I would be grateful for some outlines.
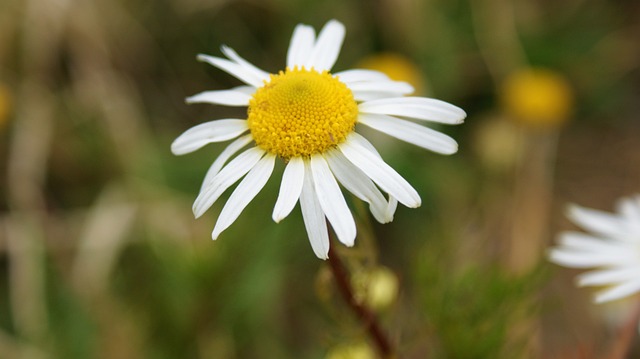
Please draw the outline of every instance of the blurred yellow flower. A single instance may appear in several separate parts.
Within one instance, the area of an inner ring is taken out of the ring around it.
[[[12,98],[10,90],[2,84],[0,84],[0,130],[3,129],[8,119],[10,112],[11,112]]]
[[[334,348],[328,353],[325,359],[373,359],[377,358],[375,353],[370,346],[363,342],[361,343],[341,345]]]
[[[356,67],[361,68],[379,71],[385,73],[391,80],[409,82],[415,89],[415,95],[424,95],[426,88],[422,73],[418,66],[410,59],[400,54],[387,52],[374,54],[363,59]]]
[[[354,274],[352,278],[352,284],[354,288],[354,295],[358,301],[375,310],[385,309],[391,305],[397,299],[399,285],[397,277],[390,269],[380,266],[368,272],[363,271]]]
[[[513,120],[534,127],[552,127],[560,125],[567,121],[573,109],[573,94],[570,86],[566,79],[560,74],[551,70],[534,68],[518,70],[506,78],[500,89],[500,98],[505,111]]]

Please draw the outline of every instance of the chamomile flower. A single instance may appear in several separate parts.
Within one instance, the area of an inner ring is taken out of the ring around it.
[[[631,295],[640,292],[640,194],[634,197],[621,199],[617,205],[617,213],[613,214],[597,210],[574,206],[569,207],[568,216],[573,222],[592,233],[586,234],[579,232],[566,232],[561,234],[559,246],[550,251],[550,260],[554,263],[573,268],[596,268],[581,275],[577,279],[579,286],[603,286],[607,288],[596,295],[595,302],[600,303],[620,299]]]
[[[352,247],[356,236],[356,224],[340,189],[340,184],[355,196],[368,203],[373,217],[381,223],[391,222],[398,202],[408,207],[418,207],[422,201],[415,189],[383,160],[370,142],[356,132],[356,124],[367,126],[399,139],[442,154],[451,154],[457,152],[457,143],[451,138],[411,120],[455,124],[460,124],[467,115],[460,108],[438,100],[419,97],[404,97],[414,90],[409,84],[392,80],[379,71],[356,69],[334,73],[330,72],[338,56],[345,34],[345,28],[340,22],[333,20],[328,22],[317,36],[312,27],[300,24],[295,28],[288,51],[285,70],[270,74],[250,64],[229,47],[223,46],[222,51],[227,58],[199,55],[198,59],[219,68],[242,81],[244,85],[227,90],[207,91],[187,98],[187,103],[206,103],[230,106],[248,106],[247,117],[243,119],[220,119],[198,125],[186,131],[173,142],[171,149],[175,155],[190,153],[210,143],[233,140],[220,154],[208,170],[193,208],[196,218],[206,212],[227,189],[242,178],[222,209],[212,233],[213,240],[230,226],[264,186],[271,175],[277,157],[286,164],[272,217],[276,223],[288,216],[298,201],[310,242],[317,257],[324,259],[328,257],[329,241],[326,219],[331,224],[340,242]]]

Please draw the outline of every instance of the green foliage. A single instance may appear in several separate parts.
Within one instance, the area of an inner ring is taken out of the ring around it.
[[[55,270],[51,270],[48,277],[49,291],[47,294],[49,301],[47,304],[50,309],[48,319],[53,329],[49,344],[56,358],[87,358],[93,356],[97,348],[99,332],[94,319],[73,290],[67,286],[60,276]]]
[[[456,359],[477,358],[517,358],[524,357],[525,347],[534,332],[525,329],[534,321],[539,310],[539,305],[536,298],[542,282],[539,273],[534,272],[517,278],[511,273],[492,265],[471,265],[457,271],[447,271],[442,268],[452,267],[443,256],[447,257],[446,252],[439,255],[429,256],[420,264],[418,282],[424,284],[421,291],[423,307],[426,319],[436,337],[436,357]]]
[[[323,265],[312,253],[298,207],[279,225],[270,220],[284,166],[280,160],[270,182],[228,230],[214,243],[209,235],[230,190],[199,220],[189,212],[207,168],[227,144],[212,144],[193,154],[177,157],[170,153],[171,141],[191,126],[214,119],[246,117],[246,109],[183,103],[187,95],[241,85],[234,77],[194,59],[199,52],[221,57],[219,46],[226,43],[257,66],[271,72],[283,68],[292,28],[302,22],[318,28],[333,17],[347,24],[347,35],[336,69],[348,69],[373,52],[397,52],[416,62],[430,95],[467,109],[468,117],[464,126],[428,125],[457,139],[460,153],[447,158],[381,135],[372,140],[385,160],[415,187],[424,201],[418,210],[399,206],[393,223],[371,225],[378,260],[395,271],[401,283],[400,307],[381,315],[385,327],[403,351],[433,358],[515,358],[522,354],[528,339],[522,327],[541,312],[537,301],[540,288],[549,280],[538,269],[518,277],[495,264],[508,254],[491,252],[504,241],[515,211],[512,200],[518,170],[528,165],[521,153],[510,156],[517,161],[492,174],[483,165],[477,137],[486,120],[505,117],[497,98],[504,58],[518,58],[514,66],[542,65],[567,76],[576,93],[575,118],[571,126],[548,137],[560,138],[557,160],[553,149],[545,166],[555,165],[556,187],[548,183],[553,199],[553,217],[560,218],[558,207],[582,193],[611,204],[612,191],[637,191],[637,118],[638,76],[637,5],[631,1],[513,2],[449,1],[317,1],[305,0],[227,1],[171,0],[157,1],[97,0],[57,7],[50,0],[0,1],[0,85],[10,89],[14,104],[9,117],[0,120],[0,358],[26,357],[33,350],[47,353],[47,358],[163,359],[320,358],[335,345],[366,340],[361,327],[332,307],[315,296],[316,275]],[[112,187],[123,193],[119,203],[133,208],[130,227],[114,220],[120,214],[103,211],[99,198]],[[42,337],[21,329],[20,310],[31,302],[47,310]],[[86,270],[104,273],[100,283],[78,283],[75,264],[87,253],[102,260]],[[22,301],[15,295],[24,286],[42,286],[42,296]],[[98,221],[105,241],[94,244],[86,233]],[[558,220],[545,221],[549,234],[559,229]],[[516,33],[499,33],[510,20]],[[506,135],[519,138],[529,135],[520,130]],[[491,14],[484,22],[479,13]]]

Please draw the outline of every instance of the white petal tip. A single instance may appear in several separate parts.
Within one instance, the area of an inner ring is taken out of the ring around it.
[[[351,233],[346,237],[348,238],[342,238],[338,237],[338,240],[343,244],[348,247],[353,247],[355,243],[356,235],[355,231],[352,235]]]
[[[566,215],[570,217],[574,216],[576,213],[580,211],[581,207],[575,204],[571,203],[570,203],[566,205],[565,210]]]
[[[441,147],[435,150],[432,150],[435,152],[446,156],[455,154],[458,152],[459,148],[457,141],[451,140],[451,142],[441,146]]]
[[[272,214],[272,219],[275,223],[279,223],[288,216],[288,213],[285,214],[280,211],[274,211]]]
[[[401,82],[396,82],[400,85],[401,85],[399,89],[404,94],[410,94],[414,92],[415,92],[415,88],[410,84],[406,82],[400,81]]]
[[[459,116],[458,117],[453,124],[463,124],[467,116],[467,113],[462,109],[456,106],[457,112],[459,112]]]
[[[209,55],[202,54],[198,54],[196,57],[197,60],[200,61],[206,61],[206,59],[208,56]]]
[[[184,149],[184,147],[182,143],[175,140],[171,145],[171,153],[177,156],[183,155],[191,152]]]
[[[218,239],[220,235],[227,227],[223,228],[220,227],[218,222],[216,224],[211,234],[212,240],[214,240]]]
[[[318,251],[314,250],[314,255],[315,253],[316,257],[322,260],[326,260],[329,259],[329,249],[328,247],[326,248],[319,249],[317,250]]]
[[[453,147],[449,150],[445,152],[444,152],[441,154],[448,155],[452,155],[458,152],[458,146],[456,143],[455,147]]]
[[[195,219],[197,219],[201,217],[204,213],[205,211],[201,208],[197,207],[193,207],[192,209]]]
[[[575,281],[575,285],[578,287],[582,287],[589,286],[589,283],[584,281],[585,280],[577,278]]]
[[[547,249],[545,255],[547,259],[548,260],[553,262],[554,260],[554,256],[555,248],[549,248],[551,249]]]
[[[335,31],[339,31],[346,32],[346,29],[344,25],[339,21],[335,19],[330,19],[325,25],[325,27],[333,27]]]
[[[620,298],[607,298],[603,296],[596,296],[593,300],[594,303],[596,304],[600,304],[613,300],[618,299]]]

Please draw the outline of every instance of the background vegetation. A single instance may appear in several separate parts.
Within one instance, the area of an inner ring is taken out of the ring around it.
[[[632,304],[592,306],[589,290],[573,288],[572,272],[549,265],[543,255],[558,231],[571,227],[562,214],[568,201],[609,211],[618,197],[640,192],[640,41],[640,3],[635,1],[383,0],[322,1],[140,0],[2,0],[0,10],[0,358],[373,358],[365,331],[340,300],[325,263],[313,256],[298,209],[279,225],[270,221],[280,177],[277,173],[237,222],[214,243],[209,238],[221,203],[195,221],[190,208],[208,166],[224,145],[211,145],[189,156],[175,157],[168,150],[173,139],[192,125],[227,116],[243,116],[243,110],[203,105],[184,105],[184,97],[203,91],[238,86],[238,80],[194,59],[197,53],[220,55],[219,46],[226,43],[257,66],[272,72],[282,68],[293,27],[302,21],[319,29],[328,19],[339,19],[348,29],[344,47],[335,69],[370,66],[415,84],[421,95],[439,98],[464,108],[468,114],[465,125],[438,128],[459,140],[460,152],[448,158],[379,136],[374,141],[387,161],[416,187],[424,200],[420,209],[399,208],[393,223],[382,225],[372,222],[357,200],[351,200],[360,228],[355,249],[338,248],[351,272],[360,276],[363,299],[378,285],[387,297],[375,310],[402,358],[597,358],[607,353]],[[392,274],[384,280],[370,274],[382,269]],[[547,69],[531,78],[530,68]]]

